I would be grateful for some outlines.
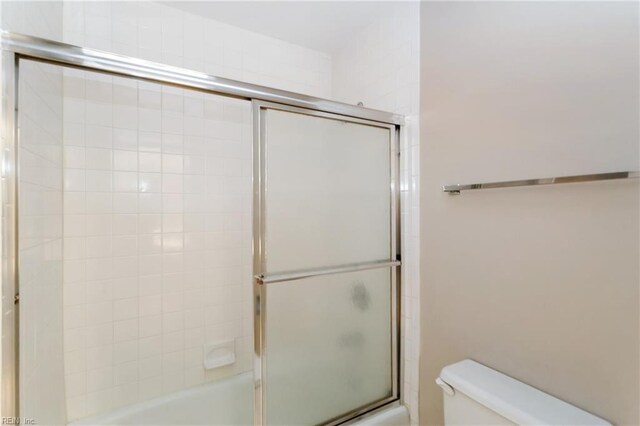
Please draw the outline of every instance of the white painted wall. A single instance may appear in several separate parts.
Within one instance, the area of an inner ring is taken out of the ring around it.
[[[396,4],[393,12],[356,32],[333,57],[333,99],[353,104],[361,102],[367,107],[395,112],[406,115],[405,133],[401,142],[401,185],[402,233],[403,326],[404,376],[403,397],[410,410],[412,424],[418,424],[418,371],[420,340],[420,319],[419,302],[420,298],[419,251],[419,179],[420,173],[418,161],[420,151],[419,128],[419,89],[420,85],[419,64],[419,33],[420,29],[419,12],[420,6],[418,2],[405,2]],[[383,7],[374,4],[370,7]]]
[[[639,258],[640,193],[637,181],[616,181],[468,192],[454,197],[441,193],[442,184],[494,181],[639,169],[638,2],[427,2],[422,5],[421,187],[422,191],[421,242],[422,308],[421,417],[423,424],[442,424],[442,396],[434,381],[443,366],[469,357],[618,424],[639,424]]]

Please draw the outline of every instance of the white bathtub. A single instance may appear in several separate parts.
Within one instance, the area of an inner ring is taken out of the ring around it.
[[[246,426],[253,424],[253,411],[252,407],[253,391],[253,373],[249,372],[226,379],[178,392],[126,407],[104,414],[90,417],[69,423],[73,426],[78,425],[195,425]],[[368,425],[402,426],[409,425],[409,418],[405,407],[399,406],[367,417],[357,424]]]
[[[129,406],[104,414],[83,419],[70,423],[70,425],[207,425],[242,426],[253,424],[253,373],[249,372],[226,379],[210,383]]]

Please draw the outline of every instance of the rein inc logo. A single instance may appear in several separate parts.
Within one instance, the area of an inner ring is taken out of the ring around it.
[[[21,417],[2,417],[1,420],[1,424],[4,425],[34,425],[36,424],[35,419],[31,418]]]

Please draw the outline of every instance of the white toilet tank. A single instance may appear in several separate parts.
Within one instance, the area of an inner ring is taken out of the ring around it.
[[[444,398],[445,425],[577,425],[608,425],[612,425],[608,422],[528,385],[471,360],[465,360],[443,368],[436,383],[443,388]]]

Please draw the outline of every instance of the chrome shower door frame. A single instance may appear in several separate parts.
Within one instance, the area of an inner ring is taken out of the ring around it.
[[[20,60],[28,60],[140,80],[223,96],[252,101],[255,111],[260,105],[294,109],[304,113],[392,128],[391,158],[392,260],[393,265],[400,265],[399,155],[398,144],[404,119],[401,115],[223,78],[196,71],[140,59],[21,34],[0,30],[0,43],[2,51],[2,129],[0,133],[2,145],[1,157],[2,161],[2,223],[2,333],[1,398],[0,407],[3,417],[19,417],[19,267],[18,232],[19,228],[18,111],[18,79]],[[393,397],[354,413],[329,424],[345,423],[356,417],[399,402],[402,376],[400,334],[400,267],[394,266],[396,272],[392,274],[394,294],[392,318],[393,349]],[[256,172],[254,160],[254,208],[253,214],[254,232],[254,271],[262,269],[256,269],[256,259],[262,259],[261,245],[256,243],[264,240],[256,236],[256,229],[261,229],[260,217],[261,199],[255,190],[263,180]],[[254,114],[254,143],[260,132],[259,114]],[[259,324],[262,317],[258,303],[254,310],[254,323]],[[254,348],[257,361],[262,361],[260,347]],[[261,392],[261,381],[255,381],[255,395]],[[254,415],[254,423],[262,425],[262,417]],[[257,343],[264,344],[256,331],[255,338]],[[253,408],[262,415],[262,404]],[[259,293],[260,287],[256,280],[254,287]],[[263,304],[265,299],[255,299]]]
[[[1,255],[2,259],[2,270],[1,274],[2,284],[2,336],[1,393],[0,408],[3,418],[17,417],[19,404],[19,301],[18,212],[18,183],[19,179],[18,160],[18,125],[17,121],[18,57],[13,52],[2,50],[2,100],[1,107],[2,121],[1,142],[2,146],[1,183],[0,191],[2,196],[2,221],[0,227],[2,235]]]
[[[255,386],[254,399],[254,424],[259,425],[267,425],[266,399],[268,384],[266,380],[266,362],[268,355],[266,349],[266,327],[267,297],[266,286],[283,282],[315,276],[380,268],[389,268],[391,275],[391,376],[392,389],[391,396],[350,412],[325,424],[331,426],[350,423],[361,417],[392,405],[399,405],[401,397],[402,363],[400,336],[400,301],[401,265],[400,256],[401,246],[400,237],[399,158],[400,124],[385,123],[265,101],[253,100],[253,214],[254,332],[254,382]],[[390,186],[389,208],[390,212],[390,259],[335,267],[320,268],[266,276],[265,221],[265,201],[267,177],[266,172],[265,143],[265,122],[264,113],[268,110],[275,110],[372,126],[389,130]]]

